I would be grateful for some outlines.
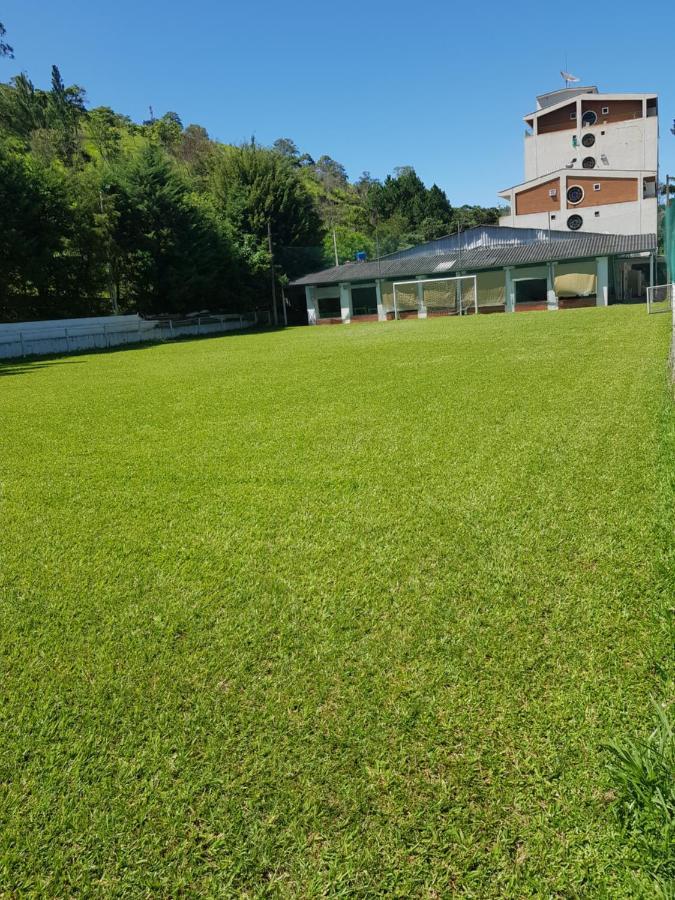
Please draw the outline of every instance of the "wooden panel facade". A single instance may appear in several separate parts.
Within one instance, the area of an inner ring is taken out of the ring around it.
[[[577,204],[571,204],[567,202],[567,209],[576,209],[627,202],[633,202],[639,200],[639,178],[621,178],[585,177],[567,176],[567,190],[574,185],[579,185],[584,191],[584,196],[581,202]],[[600,189],[596,191],[593,186],[600,184]]]
[[[565,130],[572,130],[576,129],[577,125],[576,119],[571,119],[571,114],[576,112],[576,103],[571,103],[538,117],[537,128],[537,134],[543,134]]]
[[[555,178],[544,183],[518,192],[515,196],[515,211],[517,215],[556,211],[560,209],[560,178]],[[549,190],[556,189],[556,197],[549,196]]]
[[[587,111],[592,111],[597,114],[597,125],[608,124],[642,118],[643,108],[642,100],[638,99],[624,100],[603,100],[586,100],[582,101],[582,114]],[[602,109],[608,109],[609,113],[603,113]]]

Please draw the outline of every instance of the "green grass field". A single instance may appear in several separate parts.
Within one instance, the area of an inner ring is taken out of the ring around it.
[[[613,308],[260,333],[15,364],[0,367],[1,514],[0,896],[302,896],[635,897],[648,884],[640,854],[618,818],[605,743],[649,728],[668,648],[661,613],[668,590],[664,548],[667,316],[646,317],[644,308]]]

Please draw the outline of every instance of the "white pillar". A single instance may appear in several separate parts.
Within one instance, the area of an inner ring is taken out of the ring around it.
[[[376,279],[375,283],[376,291],[376,298],[378,318],[379,321],[386,321],[387,319],[386,311],[385,310],[382,299],[382,284],[381,279]]]
[[[417,293],[418,313],[418,318],[427,318],[427,311],[424,302],[424,286],[421,282],[427,276],[416,276],[418,283],[416,286]]]
[[[609,290],[609,262],[608,257],[597,257],[596,262],[597,283],[596,290],[596,306],[608,306]]]
[[[558,299],[555,290],[555,263],[549,262],[547,265],[547,310],[558,310]]]
[[[352,303],[351,284],[348,282],[344,282],[339,284],[340,294],[340,298],[341,316],[343,324],[350,324],[353,314]]]
[[[513,271],[513,267],[507,267],[504,269],[505,275],[505,312],[515,312],[515,286],[512,275]]]
[[[305,288],[308,324],[313,325],[318,324],[319,314],[318,303],[316,297],[316,287],[308,285]]]

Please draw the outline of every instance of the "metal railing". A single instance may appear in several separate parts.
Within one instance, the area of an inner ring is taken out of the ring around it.
[[[671,312],[673,309],[673,300],[674,284],[666,284],[647,287],[647,310],[648,314],[664,312]]]

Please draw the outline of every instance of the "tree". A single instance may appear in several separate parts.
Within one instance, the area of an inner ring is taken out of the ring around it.
[[[161,148],[151,143],[123,170],[114,173],[107,194],[111,197],[115,211],[113,237],[129,305],[143,312],[185,312],[200,306],[222,305],[228,293],[228,268],[232,261],[225,230],[219,230],[191,199],[187,186]]]
[[[359,177],[354,184],[355,191],[362,200],[367,200],[369,193],[374,185],[378,184],[377,180],[372,177],[369,171],[364,171]]]
[[[215,147],[204,127],[194,124],[190,124],[183,131],[179,143],[173,149],[174,155],[186,165],[193,175],[202,178],[207,175],[209,164]]]
[[[180,142],[183,130],[182,122],[179,116],[176,112],[167,112],[159,119],[154,120],[150,127],[152,134],[166,150],[172,150],[176,148]]]
[[[383,184],[371,181],[367,186],[367,201],[383,233],[387,235],[388,247],[396,239],[400,247],[433,239],[449,233],[453,227],[453,210],[445,193],[437,185],[427,188],[411,166],[396,168],[394,176],[387,176]]]
[[[289,137],[279,137],[271,148],[259,147],[253,139],[242,147],[228,147],[211,140],[203,127],[192,123],[185,128],[175,111],[138,125],[106,106],[87,111],[83,88],[65,84],[58,67],[53,65],[50,90],[38,89],[24,73],[0,85],[0,140],[3,183],[0,189],[0,303],[6,315],[21,308],[24,314],[75,314],[83,310],[136,309],[146,312],[183,312],[199,306],[223,307],[268,299],[270,268],[268,230],[271,226],[276,276],[280,282],[334,262],[333,232],[341,261],[352,259],[357,251],[382,254],[476,224],[497,222],[499,209],[468,206],[453,210],[444,191],[434,184],[428,189],[411,166],[399,167],[381,183],[365,172],[352,184],[342,163],[324,153],[316,162]]]
[[[118,115],[109,107],[101,106],[90,111],[86,118],[86,130],[92,143],[104,161],[110,162],[117,158],[121,152],[122,134],[126,124],[124,118]]]
[[[299,157],[299,151],[297,146],[293,140],[289,138],[279,138],[273,143],[272,148],[277,153],[294,161],[298,161]]]
[[[269,223],[273,235],[275,259],[284,274],[290,277],[297,275],[311,262],[315,264],[320,255],[321,223],[312,199],[297,171],[289,160],[277,152],[250,143],[237,147],[224,148],[216,160],[211,187],[222,213],[231,226],[234,233],[252,238],[248,248],[261,267],[267,262],[263,251],[267,244]]]
[[[51,89],[48,95],[46,113],[47,123],[54,133],[59,155],[65,164],[72,164],[80,148],[80,121],[85,111],[85,91],[77,85],[66,87],[61,76],[58,66],[52,65]]]
[[[0,141],[0,316],[5,319],[26,319],[67,314],[80,315],[98,311],[92,303],[100,287],[96,265],[84,246],[78,191],[63,171],[41,166],[15,150],[9,141]]]
[[[486,207],[465,205],[455,209],[455,222],[463,229],[480,225],[494,225],[498,224],[499,216],[505,213],[504,207]]]
[[[338,261],[342,263],[355,260],[357,251],[365,251],[369,259],[375,256],[375,244],[372,238],[365,234],[348,228],[342,225],[335,225],[335,243],[333,241],[333,230],[328,231],[323,237],[323,261],[326,266],[333,266],[335,262],[335,244],[337,245]]]
[[[12,78],[9,85],[0,85],[0,118],[5,128],[12,133],[27,140],[34,130],[47,128],[47,92],[37,90],[28,76],[23,73]]]
[[[344,166],[327,155],[322,155],[315,164],[314,169],[316,175],[318,179],[328,191],[347,185],[348,181],[347,175]]]
[[[14,56],[13,48],[3,39],[6,35],[6,30],[2,22],[0,22],[0,57],[7,57],[13,60]]]

